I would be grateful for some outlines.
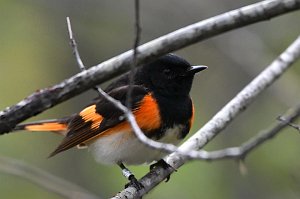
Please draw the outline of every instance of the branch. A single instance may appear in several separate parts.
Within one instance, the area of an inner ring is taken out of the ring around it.
[[[268,0],[225,13],[188,26],[168,34],[138,47],[138,52],[136,59],[137,65],[147,63],[162,55],[179,49],[222,33],[264,20],[268,20],[272,18],[295,10],[300,9],[300,0]],[[0,134],[8,133],[15,125],[58,104],[79,94],[96,85],[106,81],[129,70],[131,64],[133,60],[133,50],[124,53],[67,79],[56,85],[38,91],[29,96],[15,105],[7,108],[0,113]]]
[[[288,120],[289,119],[281,116],[277,118],[277,119],[283,123],[285,123],[290,126],[299,131],[300,133],[300,125],[295,124]]]
[[[91,199],[95,199],[99,198],[88,191],[77,185],[60,178],[44,171],[36,167],[26,164],[25,163],[11,158],[0,156],[0,171],[6,173],[10,174],[26,179],[35,184],[47,190],[57,194],[66,198],[74,199],[78,198]]]
[[[210,160],[211,158],[209,153],[205,151],[194,151],[200,149],[220,132],[229,125],[229,124],[235,117],[249,106],[259,94],[263,91],[283,74],[300,56],[300,35],[285,51],[251,82],[239,93],[205,125],[189,139],[178,148],[178,152],[173,153],[167,157],[167,163],[176,169],[183,165],[188,160],[191,158],[196,158]],[[154,169],[139,181],[144,185],[145,189],[138,192],[132,188],[124,190],[115,196],[115,198],[137,198],[147,193],[175,170],[169,169],[165,170],[159,167]],[[190,155],[183,154],[180,152],[185,152]],[[150,143],[144,143],[148,145]]]

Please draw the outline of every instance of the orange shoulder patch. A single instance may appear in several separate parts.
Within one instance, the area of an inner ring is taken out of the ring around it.
[[[141,129],[148,130],[156,129],[160,127],[161,125],[161,118],[159,108],[156,100],[149,94],[150,95],[146,95],[141,102],[139,107],[135,110],[133,112],[135,116],[137,123]]]
[[[195,111],[194,104],[192,104],[192,115],[189,121],[190,128],[191,128],[194,122]]]
[[[85,122],[87,122],[91,121],[92,123],[92,124],[91,128],[94,129],[98,128],[100,124],[103,119],[103,118],[100,114],[96,113],[96,105],[92,105],[88,107],[81,111],[79,114]]]

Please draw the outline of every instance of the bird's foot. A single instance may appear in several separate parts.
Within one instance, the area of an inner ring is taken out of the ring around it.
[[[162,167],[163,169],[167,169],[171,167],[172,169],[174,168],[165,161],[166,160],[161,159],[155,163],[150,165],[150,171],[157,167]],[[166,178],[165,182],[168,182],[170,180],[170,176],[169,174]]]

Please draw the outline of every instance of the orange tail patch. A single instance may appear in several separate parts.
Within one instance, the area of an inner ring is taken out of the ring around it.
[[[40,124],[34,124],[26,126],[25,127],[26,130],[31,131],[63,131],[67,130],[67,124],[55,123],[44,123]]]

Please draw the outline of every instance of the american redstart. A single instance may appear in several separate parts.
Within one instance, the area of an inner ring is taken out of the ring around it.
[[[121,76],[110,84],[105,90],[109,95],[125,105],[127,100],[127,95],[130,86],[131,91],[130,102],[131,100],[131,109],[139,126],[146,136],[157,141],[168,143],[177,144],[187,135],[193,123],[194,115],[194,107],[189,94],[195,73],[203,70],[207,68],[206,66],[192,66],[185,59],[173,54],[167,54],[150,63],[137,68]],[[65,136],[61,143],[50,155],[50,157],[76,146],[80,148],[85,147],[89,147],[97,162],[108,164],[118,164],[122,169],[123,173],[128,171],[123,164],[133,165],[152,162],[160,159],[166,154],[161,151],[152,149],[140,142],[136,137],[129,124],[126,120],[122,111],[104,97],[100,96],[80,112],[71,116],[60,119],[48,120],[29,123],[18,125],[14,130],[43,131],[51,131]],[[126,177],[136,186],[137,181],[132,173]],[[133,75],[133,84],[129,86],[130,82],[130,75]]]

